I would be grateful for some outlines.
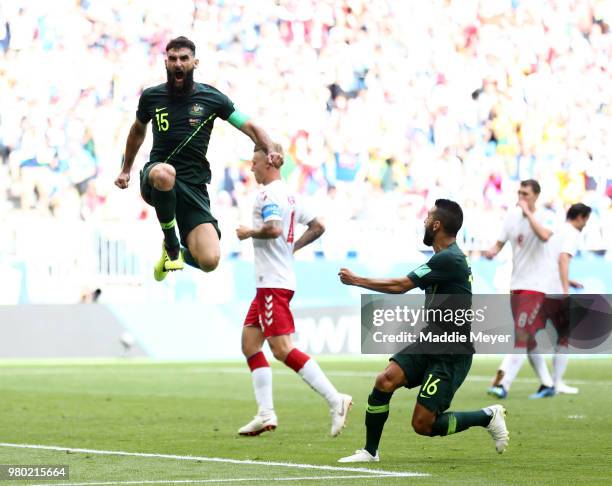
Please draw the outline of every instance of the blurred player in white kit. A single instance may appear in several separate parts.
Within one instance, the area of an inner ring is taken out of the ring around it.
[[[557,338],[555,354],[553,360],[553,381],[556,394],[577,394],[579,389],[567,385],[562,381],[569,359],[568,350],[570,325],[568,312],[569,308],[567,299],[563,297],[568,295],[570,288],[582,288],[581,284],[570,279],[569,272],[571,260],[576,253],[579,245],[580,235],[587,223],[591,213],[591,208],[584,204],[578,203],[573,205],[568,209],[565,222],[552,236],[546,246],[549,266],[547,273],[550,277],[549,286],[544,306],[545,318],[550,319],[557,332]]]
[[[515,343],[516,353],[507,355],[502,362],[492,385],[487,392],[498,398],[505,398],[512,383],[528,355],[531,364],[540,380],[541,386],[530,398],[542,398],[554,395],[553,381],[543,355],[536,353],[535,333],[545,327],[543,307],[550,280],[546,275],[549,269],[546,245],[552,234],[552,221],[548,221],[547,213],[541,209],[536,209],[536,202],[541,191],[539,183],[532,179],[521,181],[518,193],[518,209],[509,212],[498,240],[484,255],[488,258],[494,258],[509,240],[513,251],[513,265],[510,286],[512,311],[515,328]]]

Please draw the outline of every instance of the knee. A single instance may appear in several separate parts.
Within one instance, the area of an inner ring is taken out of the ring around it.
[[[286,358],[290,351],[288,348],[277,343],[273,344],[269,342],[270,346],[270,348],[275,359],[281,362],[285,362]]]
[[[154,188],[161,191],[169,191],[174,187],[175,183],[176,171],[171,165],[167,164],[159,164],[152,168],[149,174],[149,178]]]
[[[394,392],[398,387],[396,383],[392,379],[390,375],[386,372],[381,372],[377,377],[375,382],[375,386],[378,390],[389,393]]]
[[[210,256],[204,258],[199,261],[200,267],[204,272],[210,272],[215,270],[218,266],[220,259],[220,255],[216,255]]]
[[[242,345],[242,352],[245,358],[249,358],[259,352],[262,349],[253,343],[243,342]]]
[[[217,268],[220,260],[220,251],[216,250],[211,251],[207,251],[206,253],[202,253],[191,251],[192,255],[198,264],[200,269],[205,272],[211,272]]]
[[[427,436],[431,436],[432,432],[432,423],[420,417],[413,417],[412,422],[412,426],[415,432],[420,435]]]
[[[273,350],[273,355],[275,359],[281,362],[283,362],[286,360],[288,353],[286,350],[282,349],[275,349],[277,350]]]
[[[220,259],[220,255],[221,254],[217,253],[216,254],[208,256],[208,257],[204,259],[200,266],[202,270],[206,272],[210,272],[216,269],[218,266]]]

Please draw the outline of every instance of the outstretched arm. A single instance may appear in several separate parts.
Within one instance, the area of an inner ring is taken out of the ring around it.
[[[146,124],[143,123],[136,119],[131,127],[130,131],[127,138],[124,160],[120,174],[115,181],[115,185],[122,189],[127,188],[129,183],[131,170],[134,162],[135,157],[146,136]]]
[[[320,237],[324,233],[325,229],[324,224],[317,218],[315,218],[307,224],[307,229],[295,243],[293,251],[294,253],[300,249],[306,246]]]
[[[272,141],[263,128],[249,120],[247,120],[241,125],[239,129],[248,136],[254,142],[257,147],[261,147],[265,152],[267,154],[269,163],[278,168],[282,165],[282,155],[274,150],[274,146]]]
[[[380,279],[368,278],[358,276],[346,268],[341,268],[338,274],[342,283],[346,285],[352,285],[383,293],[396,294],[404,293],[417,287],[416,286],[411,279],[407,277]]]

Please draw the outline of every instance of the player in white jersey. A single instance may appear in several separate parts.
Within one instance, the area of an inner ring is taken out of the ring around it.
[[[577,394],[579,389],[567,385],[562,381],[569,359],[568,351],[569,339],[569,321],[567,301],[564,297],[568,295],[570,287],[575,288],[582,288],[582,284],[569,279],[569,269],[572,257],[576,254],[579,244],[580,234],[586,225],[590,216],[591,208],[581,203],[577,203],[571,206],[567,212],[565,223],[551,238],[546,246],[548,268],[546,275],[550,276],[544,308],[545,317],[551,320],[557,332],[557,343],[556,350],[553,360],[553,377],[555,393],[570,394]]]
[[[307,384],[328,401],[332,421],[331,436],[337,436],[345,425],[348,412],[352,404],[350,395],[340,394],[325,375],[315,360],[294,346],[291,337],[295,330],[293,317],[289,305],[296,287],[296,281],[293,265],[293,254],[319,237],[324,231],[324,226],[309,210],[298,196],[291,193],[280,177],[280,168],[271,164],[263,151],[256,146],[252,162],[252,170],[258,183],[263,185],[254,203],[253,228],[241,226],[236,230],[239,240],[253,238],[256,285],[257,291],[245,319],[242,336],[242,350],[251,371],[254,390],[258,411],[253,420],[238,430],[240,435],[252,436],[275,429],[278,423],[273,404],[271,369],[262,350],[264,342],[267,341],[274,357],[298,373]],[[307,225],[306,231],[296,241],[295,232],[297,224]],[[275,143],[275,149],[281,153],[282,148]]]
[[[494,258],[501,250],[507,241],[511,242],[513,253],[513,266],[510,285],[512,310],[515,327],[515,347],[518,353],[506,355],[488,392],[489,394],[499,398],[505,398],[512,383],[526,359],[525,351],[536,351],[535,333],[546,325],[542,311],[548,281],[546,275],[547,265],[546,244],[553,234],[550,228],[552,226],[543,210],[536,209],[536,202],[541,190],[538,181],[530,179],[521,181],[518,193],[518,210],[510,212],[506,219],[501,234],[494,246],[483,254],[488,258]],[[534,352],[528,354],[530,361],[543,386],[530,398],[537,398],[554,395],[553,382],[543,356]]]

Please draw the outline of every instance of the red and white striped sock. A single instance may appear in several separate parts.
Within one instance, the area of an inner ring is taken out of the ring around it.
[[[255,398],[258,405],[258,413],[262,414],[266,414],[274,411],[272,389],[272,373],[269,364],[262,351],[260,351],[247,359],[247,363],[252,373],[252,379]]]
[[[339,395],[336,389],[323,372],[315,360],[311,358],[306,354],[294,347],[289,353],[285,361],[286,365],[298,373],[307,384],[324,398],[325,398],[331,408],[337,408],[340,401]]]

